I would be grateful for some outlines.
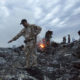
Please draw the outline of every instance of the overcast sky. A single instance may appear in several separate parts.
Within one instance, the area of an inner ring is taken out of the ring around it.
[[[80,30],[80,0],[0,0],[0,47],[5,47],[15,45],[19,46],[19,45],[23,44],[23,40],[25,39],[21,38],[15,42],[14,42],[10,44],[7,43],[10,39],[16,35],[23,27],[20,24],[21,19],[27,19],[29,23],[38,25],[42,27],[42,31],[40,35],[38,37],[42,38],[47,30],[51,30],[54,31],[53,40],[59,42],[61,42],[63,36],[67,36],[67,34],[71,34],[71,38],[72,38],[78,39],[78,36],[77,31]]]

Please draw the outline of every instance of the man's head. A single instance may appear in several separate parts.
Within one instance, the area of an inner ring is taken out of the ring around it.
[[[25,27],[27,27],[28,23],[26,19],[22,19],[20,24],[21,24]]]

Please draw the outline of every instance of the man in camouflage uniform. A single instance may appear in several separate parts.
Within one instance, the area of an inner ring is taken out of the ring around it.
[[[15,37],[8,42],[8,43],[12,43],[10,42],[17,40],[19,37],[24,36],[25,40],[24,43],[25,41],[24,51],[26,55],[26,68],[30,68],[36,66],[37,66],[37,61],[36,48],[36,43],[37,35],[41,32],[41,28],[38,26],[29,24],[26,19],[23,19],[20,24],[22,24],[24,27]]]

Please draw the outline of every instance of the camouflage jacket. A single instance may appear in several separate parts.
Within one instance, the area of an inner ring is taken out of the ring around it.
[[[23,28],[16,36],[11,39],[14,41],[18,39],[18,38],[22,36],[26,39],[35,38],[35,36],[37,36],[41,31],[41,27],[34,25],[30,25],[26,28]]]

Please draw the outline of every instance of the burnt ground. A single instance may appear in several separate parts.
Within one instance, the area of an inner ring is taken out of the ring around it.
[[[50,50],[53,50],[52,53],[44,54],[46,53],[39,53],[38,56],[38,68],[33,68],[29,70],[23,69],[24,65],[25,67],[25,62],[26,58],[24,52],[19,50],[17,47],[16,50],[11,48],[0,48],[0,80],[80,80],[80,43],[79,41],[75,41],[75,42],[68,44],[60,44],[58,47],[54,48],[54,47]]]

